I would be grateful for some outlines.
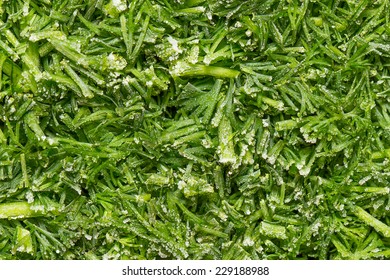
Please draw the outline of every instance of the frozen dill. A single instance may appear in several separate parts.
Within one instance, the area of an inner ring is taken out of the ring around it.
[[[0,4],[0,259],[390,259],[390,133],[390,107],[388,98],[390,86],[390,5],[388,1],[230,0],[78,0],[26,1],[2,0]]]

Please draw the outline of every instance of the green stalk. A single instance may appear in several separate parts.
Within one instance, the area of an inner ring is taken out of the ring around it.
[[[355,215],[364,222],[368,225],[372,227],[377,231],[381,233],[384,237],[390,238],[390,227],[382,222],[375,218],[359,206],[352,206],[352,210]]]
[[[178,73],[178,76],[212,76],[218,78],[236,78],[241,73],[238,71],[233,69],[215,66],[199,65],[194,65],[192,66],[187,68],[183,70]]]
[[[26,202],[13,202],[11,203],[6,203],[0,204],[0,219],[13,219],[26,218],[33,217],[41,215],[43,211],[39,210],[36,210],[32,209],[32,204],[30,204]]]

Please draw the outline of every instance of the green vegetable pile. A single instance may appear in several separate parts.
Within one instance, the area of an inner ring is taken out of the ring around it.
[[[380,0],[123,0],[0,0],[0,259],[390,259],[390,0]]]

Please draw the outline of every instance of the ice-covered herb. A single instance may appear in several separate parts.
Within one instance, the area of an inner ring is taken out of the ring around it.
[[[386,0],[369,1],[261,0],[130,0],[0,0],[0,259],[390,259],[390,99],[390,2]]]

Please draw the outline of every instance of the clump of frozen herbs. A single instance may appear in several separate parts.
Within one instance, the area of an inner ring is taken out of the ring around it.
[[[0,259],[390,259],[390,99],[390,1],[228,0],[88,0],[16,1],[0,0]]]

